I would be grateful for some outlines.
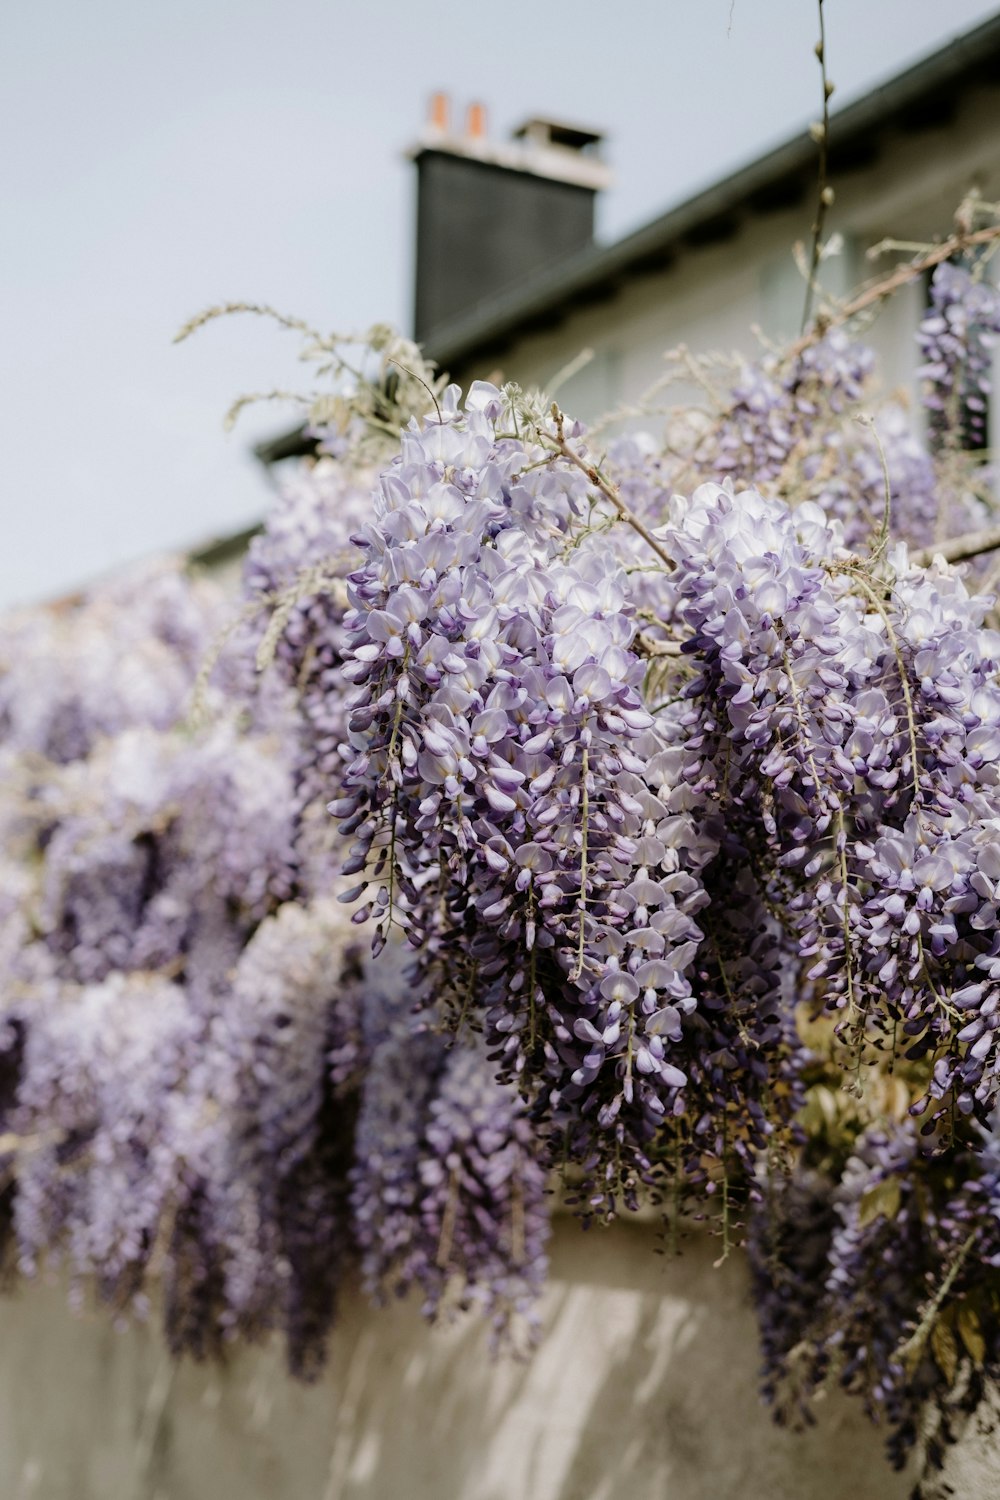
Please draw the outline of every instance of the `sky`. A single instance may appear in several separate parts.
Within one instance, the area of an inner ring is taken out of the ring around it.
[[[486,103],[491,136],[500,139],[529,114],[545,114],[604,129],[615,181],[598,206],[598,237],[611,241],[797,131],[819,112],[816,0],[506,0],[500,5],[427,0],[8,0],[0,12],[0,605],[53,597],[149,551],[189,546],[259,520],[272,495],[249,451],[253,441],[291,426],[294,411],[258,410],[227,435],[221,418],[243,392],[309,384],[289,336],[253,319],[222,321],[177,347],[172,335],[194,312],[222,300],[266,301],[324,328],[352,331],[381,320],[410,328],[414,171],[402,154],[419,132],[432,90],[448,90],[458,111],[473,99]],[[827,56],[836,107],[997,12],[997,0],[826,0]]]

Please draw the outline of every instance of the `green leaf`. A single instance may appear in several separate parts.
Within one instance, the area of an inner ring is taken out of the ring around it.
[[[888,1220],[894,1219],[899,1210],[901,1201],[901,1191],[898,1179],[893,1178],[879,1182],[863,1194],[859,1203],[858,1218],[859,1227],[865,1228],[881,1216]]]
[[[949,1385],[953,1384],[957,1370],[959,1351],[949,1320],[942,1318],[936,1321],[931,1332],[930,1342],[935,1361]]]
[[[978,1316],[969,1304],[963,1302],[957,1309],[957,1326],[961,1340],[976,1366],[981,1368],[985,1362],[986,1346]]]

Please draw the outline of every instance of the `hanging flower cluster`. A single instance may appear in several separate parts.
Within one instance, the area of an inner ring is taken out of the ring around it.
[[[811,1419],[810,1402],[831,1378],[862,1397],[871,1418],[889,1426],[889,1456],[900,1468],[916,1443],[935,1464],[983,1398],[986,1381],[996,1378],[998,1325],[996,1273],[1000,1265],[1000,1174],[996,1136],[988,1132],[962,1149],[933,1157],[921,1156],[918,1135],[909,1122],[888,1121],[860,1133],[835,1182],[826,1171],[801,1169],[794,1177],[779,1179],[751,1225],[749,1245],[765,1362],[765,1389],[781,1420]]]
[[[918,345],[923,361],[920,372],[926,382],[924,402],[930,418],[931,431],[940,446],[953,441],[976,448],[985,447],[987,402],[991,391],[992,350],[1000,330],[1000,291],[984,276],[982,263],[969,267],[945,262],[937,268],[931,281],[929,309],[918,330]]]
[[[585,508],[586,481],[577,469],[547,465],[543,447],[498,434],[503,404],[498,390],[479,386],[464,417],[451,405],[440,421],[404,436],[400,461],[384,472],[372,522],[359,537],[367,563],[350,576],[346,675],[361,688],[350,721],[352,742],[361,752],[346,769],[336,812],[355,841],[346,869],[366,873],[380,943],[394,922],[420,947],[427,991],[483,1025],[502,1074],[519,1080],[549,1130],[576,1132],[575,1154],[591,1158],[612,1197],[618,1173],[629,1183],[647,1166],[644,1144],[671,1109],[685,1076],[670,1060],[670,1033],[680,1012],[692,1008],[687,970],[702,935],[692,917],[704,900],[696,871],[707,854],[691,821],[657,794],[669,752],[640,696],[644,666],[635,653],[623,573],[605,549],[573,546],[573,529]],[[595,1185],[594,1207],[604,1203],[605,1188]]]
[[[22,613],[0,624],[0,1153],[0,1244],[24,1276],[61,1260],[79,1297],[91,1286],[120,1314],[145,1315],[156,1282],[172,1348],[202,1354],[281,1329],[297,1374],[320,1370],[341,1280],[353,1265],[374,1302],[415,1289],[430,1318],[478,1307],[498,1344],[537,1336],[551,1203],[558,1194],[586,1221],[650,1202],[702,1218],[749,1252],[769,1396],[782,1419],[805,1419],[821,1385],[837,1378],[887,1424],[896,1461],[917,1442],[932,1461],[1000,1372],[1000,1194],[995,1125],[1000,1079],[1000,649],[990,593],[922,547],[946,525],[976,525],[982,478],[951,436],[983,397],[996,297],[978,274],[941,266],[919,340],[934,443],[927,454],[895,405],[873,408],[874,357],[836,328],[722,380],[715,415],[672,415],[667,442],[633,432],[599,452],[579,426],[515,388],[476,382],[465,397],[427,372],[391,374],[405,350],[378,331],[379,378],[315,411],[322,455],[290,485],[249,551],[236,619],[213,584],[161,565],[53,610]]]
[[[365,1129],[384,1141],[398,1108],[382,1066],[394,1048],[424,1047],[438,1058],[408,1145],[420,1170],[412,1202],[427,1247],[420,1278],[431,1313],[451,1290],[487,1309],[497,1337],[519,1341],[536,1328],[548,1228],[546,1182],[517,1092],[496,1082],[473,1036],[450,1048],[429,1012],[415,1029],[406,1002],[410,986],[397,942],[375,968],[333,885],[316,892],[334,841],[327,835],[324,864],[316,863],[316,818],[305,819],[300,771],[313,722],[284,692],[244,699],[246,635],[242,629],[207,698],[208,723],[196,729],[174,708],[160,728],[152,711],[158,686],[189,701],[228,611],[216,588],[173,570],[155,574],[155,601],[141,578],[114,586],[128,607],[116,613],[102,594],[70,604],[62,615],[13,618],[21,684],[11,703],[0,806],[0,944],[4,965],[0,1066],[4,1253],[29,1277],[46,1261],[65,1264],[77,1297],[91,1284],[119,1314],[147,1315],[151,1280],[160,1283],[168,1339],[177,1352],[209,1353],[237,1338],[284,1330],[292,1371],[309,1377],[321,1368],[339,1282],[366,1244],[365,1185],[377,1192],[377,1170],[364,1146]],[[87,699],[90,682],[43,671],[54,633],[99,641],[131,664],[132,723],[113,692]],[[38,751],[40,734],[69,700],[79,732],[73,746],[48,738],[49,759]],[[474,1133],[462,1137],[455,1115],[472,1091],[483,1115]],[[262,541],[248,564],[248,596],[257,602]],[[391,1079],[400,1094],[409,1088],[409,1072]],[[279,513],[274,552],[289,519]]]

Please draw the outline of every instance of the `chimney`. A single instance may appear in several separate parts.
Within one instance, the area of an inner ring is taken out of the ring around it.
[[[479,102],[468,105],[462,135],[453,132],[449,97],[441,92],[433,96],[426,128],[410,154],[418,169],[414,336],[421,342],[481,303],[593,243],[595,194],[610,183],[610,171],[598,155],[602,134],[544,118],[529,119],[508,142],[494,143],[488,139],[485,108]]]

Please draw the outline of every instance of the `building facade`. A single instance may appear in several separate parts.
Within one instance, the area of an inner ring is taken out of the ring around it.
[[[560,404],[584,420],[637,401],[662,373],[664,352],[683,343],[695,353],[716,350],[754,355],[764,339],[785,340],[799,331],[806,287],[792,247],[809,239],[818,191],[816,142],[805,132],[609,247],[589,242],[565,256],[534,246],[535,270],[496,286],[485,273],[476,289],[464,285],[465,306],[430,322],[422,316],[417,331],[428,355],[462,384],[495,371],[525,386],[546,388],[584,349],[592,359],[560,388]],[[832,116],[829,140],[829,181],[836,194],[824,233],[838,235],[843,249],[823,265],[823,285],[834,298],[894,266],[892,253],[871,262],[866,250],[886,238],[925,243],[946,236],[961,200],[972,191],[991,204],[1000,200],[1000,19],[996,17]],[[491,241],[495,225],[480,204],[473,232],[459,242],[449,231],[461,194],[494,168],[481,138],[449,135],[439,127],[424,134],[413,153],[420,175],[420,232],[416,259],[417,307],[426,306],[426,284],[447,278],[450,266],[468,259],[470,240]],[[892,300],[864,333],[879,357],[887,389],[912,387],[916,368],[913,334],[923,309],[927,288],[917,281]],[[593,175],[600,137],[542,121],[528,123],[547,135],[547,155],[507,164],[559,193],[573,158]],[[452,195],[445,213],[422,191],[429,163],[452,157]],[[502,191],[495,199],[495,216],[509,226],[509,204]]]

